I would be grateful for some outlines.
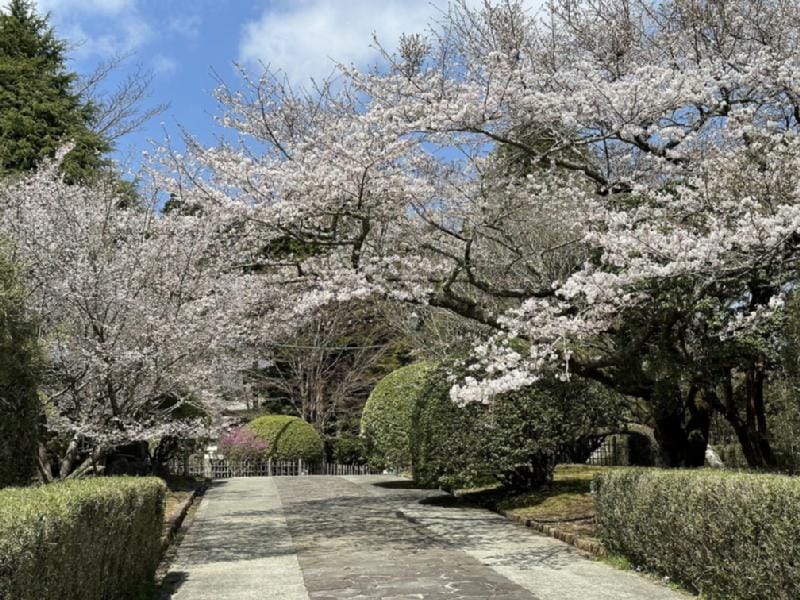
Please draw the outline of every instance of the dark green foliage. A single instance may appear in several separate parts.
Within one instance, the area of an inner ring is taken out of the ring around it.
[[[29,483],[35,463],[40,405],[37,390],[39,375],[39,355],[34,324],[27,319],[24,309],[24,291],[18,282],[15,268],[4,256],[0,255],[0,487],[11,485],[24,485]]]
[[[776,458],[776,466],[783,472],[800,473],[800,439],[797,434],[800,429],[800,296],[795,292],[790,295],[779,320],[776,324],[778,353],[768,361],[774,363],[774,367],[767,380],[764,389],[766,420],[766,430]],[[726,465],[731,467],[748,466],[737,442],[735,432],[731,429],[721,431],[717,427],[715,447]]]
[[[636,432],[631,432],[626,435],[628,455],[628,465],[633,466],[654,466],[656,458],[656,450],[650,438],[643,434]]]
[[[362,465],[368,462],[365,442],[361,437],[351,434],[344,433],[330,440],[330,453],[331,457],[335,463],[345,465]]]
[[[452,382],[446,369],[442,368],[433,373],[419,396],[413,415],[412,444],[414,477],[421,484],[434,487],[456,488],[478,485],[491,481],[499,481],[509,488],[530,489],[549,481],[556,463],[564,452],[599,429],[615,426],[625,400],[577,377],[566,383],[549,381],[495,398],[489,406],[471,404],[462,408],[453,403],[449,395]]]
[[[44,158],[51,157],[60,146],[71,140],[76,145],[64,161],[62,169],[69,180],[90,180],[104,163],[101,155],[111,148],[105,139],[90,130],[96,108],[73,91],[76,75],[67,71],[65,65],[65,43],[56,37],[46,18],[37,14],[31,3],[26,0],[12,0],[8,8],[0,14],[0,175],[23,172],[32,169]]]
[[[62,600],[122,600],[134,598],[151,584],[159,558],[166,486],[159,478],[96,478],[58,483],[32,488],[10,488],[0,491],[0,598],[19,600],[57,599]]]
[[[430,487],[456,488],[479,484],[492,479],[492,474],[487,470],[481,454],[478,424],[487,411],[485,407],[473,404],[460,408],[448,397],[451,385],[445,369],[438,369],[429,375],[428,381],[417,398],[412,415],[411,446],[413,476],[417,483]]]
[[[566,448],[603,428],[613,428],[617,423],[624,401],[620,396],[610,394],[600,386],[574,377],[569,383],[551,380],[501,396],[494,401],[479,423],[482,456],[489,470],[507,487],[519,489],[532,489],[551,479],[557,461]]]
[[[323,456],[323,440],[311,425],[296,417],[283,415],[267,415],[255,419],[247,425],[260,438],[270,444],[267,453],[268,457],[278,460],[294,460],[301,459],[308,462],[320,461]]]
[[[710,600],[797,599],[800,595],[800,480],[786,476],[746,474],[706,470],[678,471],[647,469],[620,469],[599,475],[596,503],[602,537],[610,552],[626,555],[634,564],[654,570],[699,591]]]
[[[380,380],[371,393],[364,407],[361,420],[361,433],[365,440],[371,460],[375,464],[389,465],[398,468],[404,468],[411,465],[410,435],[412,423],[412,415],[416,401],[429,376],[435,368],[434,363],[420,362],[396,370]]]

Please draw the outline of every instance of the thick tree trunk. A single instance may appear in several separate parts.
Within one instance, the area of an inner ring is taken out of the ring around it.
[[[659,464],[666,467],[676,467],[683,466],[686,446],[686,437],[682,425],[683,419],[681,414],[676,410],[668,410],[663,407],[654,413],[654,423],[655,437],[658,443]]]
[[[730,373],[723,384],[724,398],[724,405],[717,402],[721,413],[734,430],[749,467],[754,468],[773,468],[778,465],[768,439],[763,392],[764,378],[763,360],[757,360],[745,373],[746,411],[746,419],[742,418],[735,401],[732,381]]]
[[[777,466],[777,462],[768,440],[763,437],[760,433],[738,419],[736,423],[731,423],[735,431],[744,455],[749,467],[758,469],[769,468],[773,468]]]
[[[52,467],[45,443],[40,442],[38,445],[37,461],[40,474],[44,482],[47,483],[53,482],[55,478]]]
[[[78,454],[80,442],[80,436],[76,433],[70,441],[70,442],[59,465],[59,478],[66,478],[72,471],[74,462]]]
[[[61,474],[61,479],[75,479],[83,477],[90,474],[97,475],[103,473],[105,469],[103,463],[107,453],[106,449],[98,448],[69,474]]]
[[[710,431],[712,409],[704,393],[698,393],[693,387],[686,399],[686,410],[689,417],[685,427],[687,439],[686,467],[700,467],[704,466]]]
[[[168,472],[168,464],[176,455],[180,447],[180,438],[173,436],[163,436],[150,456],[150,461],[153,472],[157,474],[164,474]]]
[[[667,467],[703,467],[705,460],[705,453],[708,442],[711,411],[701,394],[699,394],[699,387],[692,385],[685,397],[677,384],[664,384],[659,386],[653,398],[653,414],[655,425],[655,437],[659,445],[661,464]]]

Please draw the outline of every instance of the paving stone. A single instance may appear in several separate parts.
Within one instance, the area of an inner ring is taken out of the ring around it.
[[[570,546],[523,528],[487,511],[444,506],[430,501],[438,492],[411,489],[407,481],[389,477],[310,477],[240,478],[219,483],[208,491],[180,548],[170,576],[181,583],[174,600],[482,600],[681,600],[687,597],[654,581],[590,560]]]

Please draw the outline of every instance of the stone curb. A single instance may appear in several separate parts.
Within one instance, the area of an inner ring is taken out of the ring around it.
[[[607,550],[601,543],[587,538],[581,537],[548,524],[525,518],[504,510],[493,510],[498,514],[514,522],[564,542],[584,551],[599,557],[603,557],[607,556]]]
[[[197,498],[205,492],[208,486],[208,482],[205,482],[194,489],[191,495],[183,501],[167,520],[167,533],[162,537],[161,550],[161,554],[163,557],[167,550],[174,540],[190,508]]]

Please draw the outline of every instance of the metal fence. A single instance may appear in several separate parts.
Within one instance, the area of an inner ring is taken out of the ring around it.
[[[206,458],[198,456],[192,456],[184,458],[176,458],[168,463],[170,472],[177,475],[205,477],[215,479],[224,479],[234,477],[274,476],[336,475],[362,475],[381,474],[380,470],[370,468],[366,465],[347,465],[324,462],[309,463],[302,460],[269,460],[252,462],[248,461],[240,462],[227,460],[223,458]]]
[[[600,445],[591,454],[585,464],[600,466],[626,466],[630,464],[629,449],[627,441],[627,437],[623,434],[613,434],[605,437]]]

